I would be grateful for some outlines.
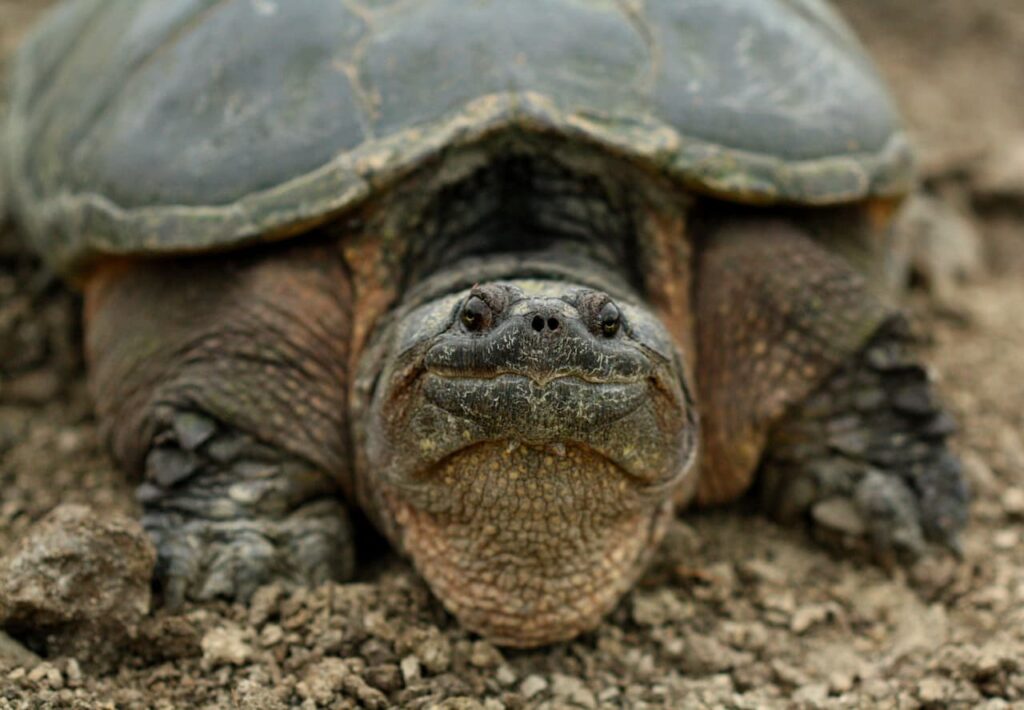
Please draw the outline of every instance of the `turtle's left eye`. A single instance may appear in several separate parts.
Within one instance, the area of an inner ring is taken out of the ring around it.
[[[460,319],[464,327],[471,332],[479,332],[489,327],[492,321],[492,313],[491,309],[483,299],[475,295],[471,295],[464,304],[461,311]]]
[[[613,337],[618,333],[621,323],[621,313],[619,309],[613,302],[609,301],[600,310],[597,317],[598,323],[602,334],[606,337]]]

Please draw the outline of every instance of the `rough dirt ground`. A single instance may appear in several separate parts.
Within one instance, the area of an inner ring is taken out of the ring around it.
[[[963,426],[959,445],[975,494],[963,563],[935,559],[906,572],[840,559],[821,550],[800,530],[786,530],[742,508],[688,515],[672,532],[671,544],[641,585],[597,631],[573,642],[534,652],[502,652],[458,629],[405,563],[386,555],[358,583],[290,593],[265,588],[250,608],[226,605],[192,609],[180,616],[156,615],[142,650],[112,675],[91,678],[74,659],[52,659],[37,666],[19,667],[0,657],[0,707],[378,707],[817,707],[1024,706],[1024,285],[1024,0],[842,0],[841,5],[859,28],[897,90],[922,148],[927,186],[963,211],[984,235],[989,272],[941,310],[912,299],[942,390]],[[77,344],[76,301],[17,247],[16,234],[0,229],[0,550],[59,502],[83,502],[101,511],[132,511],[131,491],[114,474],[99,445],[83,387]],[[0,55],[9,51],[25,25],[46,2],[0,0]]]

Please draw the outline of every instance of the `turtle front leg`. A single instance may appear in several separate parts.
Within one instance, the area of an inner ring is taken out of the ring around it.
[[[952,423],[935,398],[926,373],[912,356],[905,320],[873,295],[863,279],[839,256],[824,249],[795,226],[779,219],[740,218],[713,225],[699,257],[697,295],[699,389],[704,428],[702,470],[698,500],[707,504],[729,500],[744,492],[760,469],[760,493],[768,511],[782,520],[806,519],[822,538],[861,539],[880,557],[916,557],[929,540],[957,549],[957,534],[965,524],[967,495],[960,467],[947,448]]]
[[[354,562],[352,535],[341,492],[349,470],[346,411],[351,283],[338,253],[322,247],[276,247],[259,255],[202,257],[155,263],[111,265],[99,271],[86,288],[87,346],[92,387],[103,432],[119,465],[141,480],[138,490],[145,525],[158,549],[157,579],[166,603],[175,607],[185,599],[246,598],[260,585],[273,581],[306,585],[350,575]]]

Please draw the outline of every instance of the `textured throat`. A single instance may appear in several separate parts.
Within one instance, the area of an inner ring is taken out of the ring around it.
[[[510,442],[490,442],[469,447],[450,457],[426,475],[414,506],[395,496],[386,497],[392,513],[402,529],[402,543],[437,596],[464,625],[500,644],[529,647],[567,639],[595,626],[635,582],[662,533],[669,509],[663,506],[654,517],[642,492],[615,465],[583,447],[533,447]]]

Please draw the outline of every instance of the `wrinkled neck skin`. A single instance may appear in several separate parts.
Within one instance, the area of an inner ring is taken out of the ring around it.
[[[696,415],[684,375],[684,360],[664,325],[647,309],[636,285],[635,270],[606,239],[553,234],[491,237],[470,230],[468,237],[449,241],[434,260],[424,257],[400,304],[378,328],[361,357],[353,401],[357,470],[356,490],[361,503],[397,547],[408,555],[440,601],[468,628],[501,645],[529,647],[568,639],[594,627],[640,576],[672,513],[672,492],[690,476],[697,438]]]

